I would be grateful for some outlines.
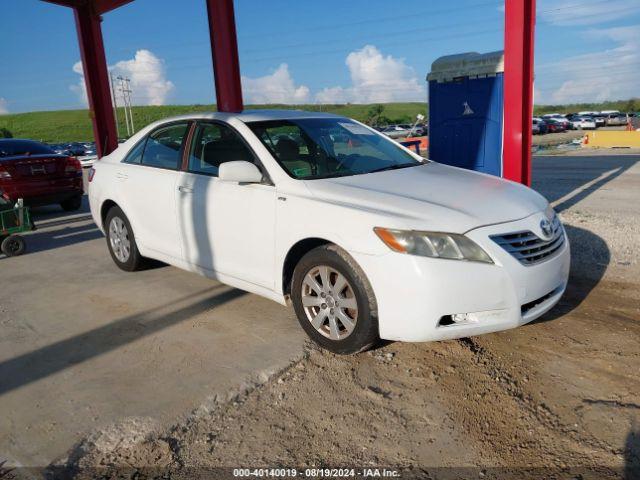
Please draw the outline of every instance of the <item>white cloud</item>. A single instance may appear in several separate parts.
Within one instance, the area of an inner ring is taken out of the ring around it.
[[[73,65],[72,70],[80,76],[77,84],[71,85],[69,87],[72,92],[76,93],[80,100],[85,106],[88,105],[88,100],[87,96],[86,83],[84,77],[82,62],[78,61]]]
[[[591,3],[582,3],[578,6],[575,0],[540,0],[537,5],[538,15],[541,20],[557,26],[567,26],[594,25],[627,17],[634,10],[638,8],[638,0],[620,0],[598,1]]]
[[[0,115],[8,114],[9,112],[8,107],[8,103],[6,99],[2,97],[0,97]]]
[[[316,101],[323,103],[384,103],[398,101],[416,101],[425,100],[426,96],[425,84],[419,81],[415,71],[405,63],[404,59],[396,59],[390,55],[384,56],[374,45],[367,45],[361,49],[351,52],[347,57],[345,62],[349,70],[352,84],[348,87],[338,86],[324,89],[316,94]]]
[[[174,88],[174,84],[166,78],[164,61],[155,56],[151,51],[143,49],[137,51],[133,59],[120,61],[109,67],[109,71],[113,74],[114,78],[120,76],[130,79],[131,95],[132,104],[139,105],[163,105]],[[71,85],[70,89],[78,95],[83,104],[87,105],[87,96],[82,64],[80,61],[73,65],[73,71],[81,76],[77,84]],[[116,91],[116,96],[120,102],[121,94]],[[119,89],[119,81],[115,82],[116,89]]]
[[[242,82],[243,96],[246,102],[250,104],[264,104],[269,103],[294,104],[305,103],[309,101],[309,87],[302,85],[297,86],[290,74],[287,64],[283,63],[272,74],[261,77],[253,78],[242,76],[241,80]]]
[[[131,79],[132,103],[140,105],[164,105],[169,94],[174,88],[174,84],[166,79],[164,61],[160,59],[148,50],[143,49],[136,52],[134,59],[117,62],[114,66],[110,67],[115,77],[120,75]]]
[[[540,94],[537,98],[538,103],[580,103],[622,99],[640,96],[640,87],[634,74],[640,67],[640,25],[628,26],[588,31],[587,34],[595,38],[604,38],[618,43],[617,47],[602,51],[570,57],[557,62],[540,66],[538,77],[543,84],[535,86],[540,89]],[[559,83],[560,87],[555,89],[549,85]]]

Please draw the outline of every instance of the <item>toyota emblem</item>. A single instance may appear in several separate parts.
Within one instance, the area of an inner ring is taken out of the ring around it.
[[[548,219],[544,218],[546,219],[541,220],[540,225],[541,230],[546,239],[550,239],[552,236],[553,232],[553,228],[551,223]]]

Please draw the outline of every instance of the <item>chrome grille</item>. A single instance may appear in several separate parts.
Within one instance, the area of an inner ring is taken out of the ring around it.
[[[560,250],[565,240],[562,226],[557,216],[554,216],[552,223],[553,232],[550,239],[546,240],[539,237],[531,231],[523,231],[500,235],[494,235],[489,237],[495,242],[517,259],[524,265],[532,265],[541,262],[550,257]]]

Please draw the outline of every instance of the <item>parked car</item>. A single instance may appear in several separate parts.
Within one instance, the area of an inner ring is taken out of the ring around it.
[[[4,190],[9,197],[16,200],[22,197],[27,205],[36,205],[59,204],[66,211],[78,210],[81,206],[83,191],[82,167],[77,159],[71,156],[56,153],[47,145],[32,140],[20,139],[0,139],[0,189]]]
[[[607,126],[622,126],[627,125],[628,121],[628,119],[626,115],[617,113],[612,113],[607,115],[605,120]]]
[[[66,155],[71,155],[71,153],[66,147],[64,144],[49,144],[48,146],[56,153]]]
[[[414,125],[408,125],[407,131],[408,129],[407,137],[417,137],[427,135],[427,126],[424,124],[418,124]],[[404,125],[401,125],[401,128],[404,128]]]
[[[382,133],[390,138],[396,139],[397,138],[404,138],[408,136],[410,132],[410,125],[408,128],[398,125],[389,125],[381,131]]]
[[[557,113],[554,113],[550,114],[545,114],[542,118],[548,123],[551,121],[562,124],[565,130],[571,129],[571,125],[568,119],[564,115]]]
[[[77,142],[72,142],[64,145],[67,151],[71,153],[71,155],[76,156],[83,156],[87,155],[87,148],[84,144]]]
[[[545,123],[547,124],[548,132],[553,133],[563,132],[567,130],[567,126],[568,122],[563,121],[556,118],[546,118]]]
[[[84,156],[92,156],[96,155],[96,148],[95,143],[91,142],[86,142],[81,144],[84,148]]]
[[[600,113],[596,113],[596,114],[590,116],[594,119],[594,120],[596,124],[596,128],[602,127],[606,125],[606,117],[605,115]]]
[[[548,131],[548,127],[546,123],[540,118],[534,117],[532,121],[533,121],[532,133],[535,134],[541,134],[539,135],[546,134]]]
[[[589,117],[575,117],[570,121],[574,129],[596,129],[596,124],[594,119]]]
[[[463,337],[516,327],[539,317],[559,301],[566,287],[570,264],[569,243],[559,219],[543,196],[526,187],[500,178],[438,164],[422,158],[383,135],[351,119],[319,112],[251,110],[240,113],[199,113],[167,119],[144,128],[89,170],[89,194],[92,217],[104,232],[111,258],[125,272],[142,268],[146,258],[154,258],[282,303],[292,303],[302,328],[321,346],[337,353],[354,353],[374,345],[379,338],[406,341],[423,341]],[[304,147],[287,138],[272,141],[274,134],[284,132],[304,138]],[[334,144],[332,136],[339,132],[351,140]]]

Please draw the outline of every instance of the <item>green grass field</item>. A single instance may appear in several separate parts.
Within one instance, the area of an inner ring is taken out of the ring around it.
[[[94,139],[88,110],[60,110],[54,111],[32,112],[0,116],[0,129],[5,128],[11,132],[14,138],[29,138],[52,143],[74,141],[90,141]],[[175,115],[193,112],[210,111],[215,110],[215,105],[169,105],[165,106],[149,106],[133,107],[133,113],[134,125],[137,130],[157,120]],[[248,109],[265,108],[300,109],[335,113],[363,121],[367,119],[371,105],[357,104],[348,105],[257,105],[247,106]],[[400,103],[384,104],[384,116],[395,123],[404,123],[412,121],[419,113],[426,115],[426,103]],[[126,138],[126,128],[124,122],[124,110],[118,109],[120,136]]]
[[[5,128],[10,131],[15,138],[29,138],[52,143],[74,141],[91,141],[93,137],[91,123],[88,110],[60,110],[4,115],[0,116],[0,129]],[[211,111],[215,110],[215,105],[168,105],[166,106],[147,106],[133,107],[134,125],[137,130],[154,121],[175,115],[192,112]],[[247,109],[266,108],[297,109],[330,112],[365,121],[369,118],[369,113],[374,104],[318,105],[272,105],[249,105]],[[554,105],[535,106],[534,111],[536,115],[553,112],[567,113],[588,110],[616,109],[622,111],[637,111],[640,107],[640,100],[631,99],[591,104]],[[427,104],[419,102],[411,103],[394,103],[382,104],[383,109],[382,116],[390,123],[408,123],[414,120],[417,114],[427,115]],[[124,122],[124,110],[118,109],[120,136],[126,138],[126,130]]]

